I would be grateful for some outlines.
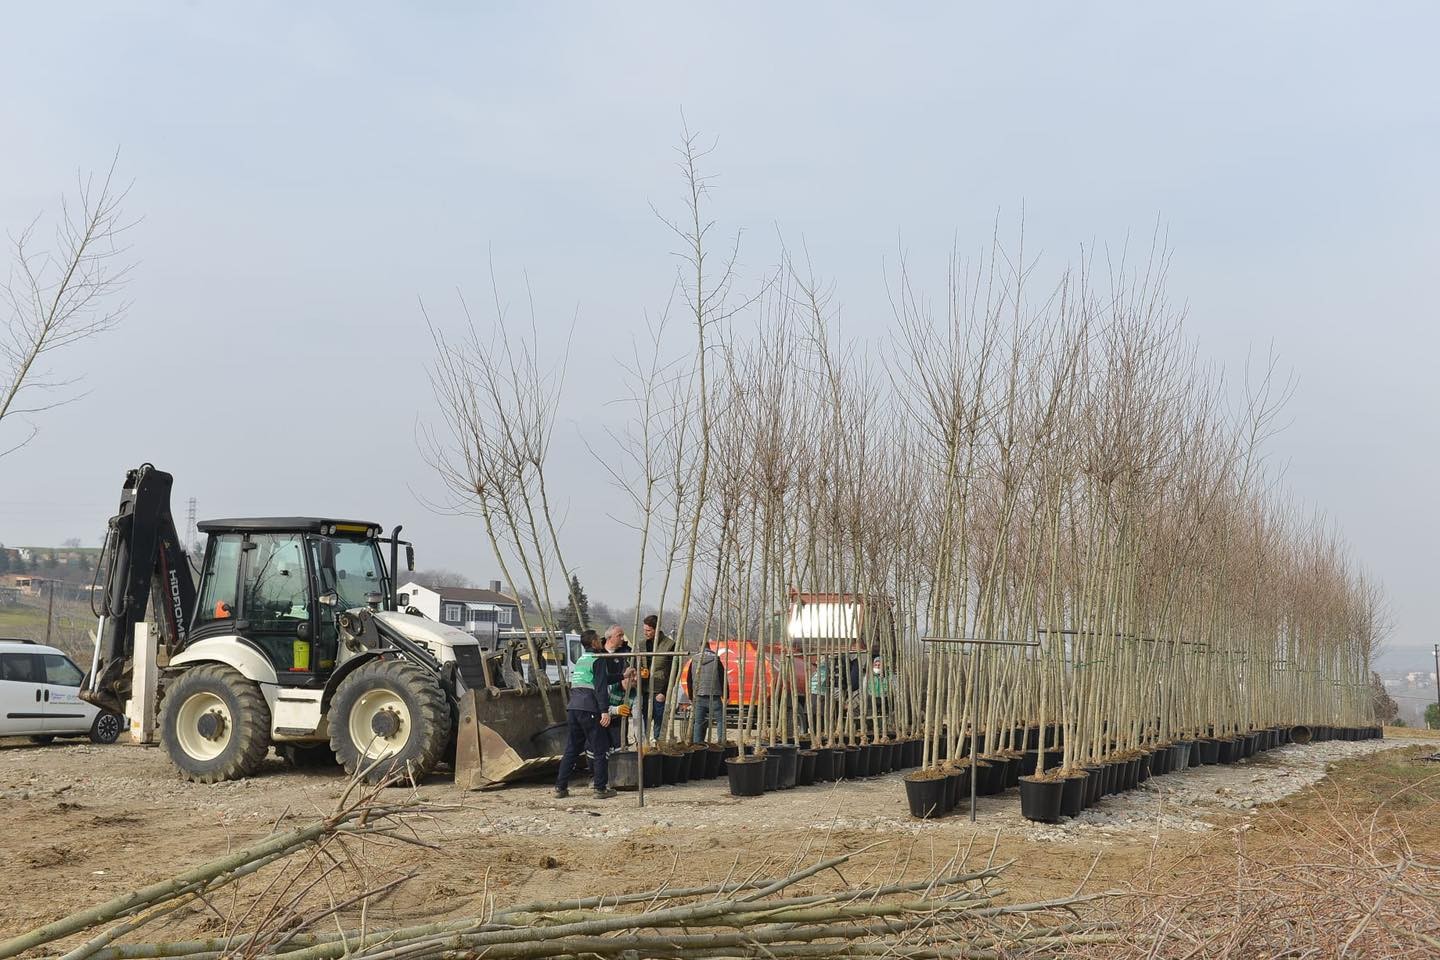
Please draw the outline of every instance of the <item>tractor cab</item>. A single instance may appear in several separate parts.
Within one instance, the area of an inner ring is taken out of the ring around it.
[[[378,609],[392,607],[393,587],[380,547],[381,527],[367,522],[303,517],[212,520],[200,523],[197,528],[208,535],[190,634],[191,643],[211,636],[238,635],[260,649],[273,666],[281,686],[323,685],[340,657],[338,613],[364,607]]]

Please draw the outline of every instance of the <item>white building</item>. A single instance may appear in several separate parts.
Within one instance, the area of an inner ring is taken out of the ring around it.
[[[401,606],[413,606],[429,618],[463,630],[477,637],[492,640],[501,632],[519,628],[519,601],[501,592],[499,581],[491,581],[489,589],[453,587],[432,587],[412,580],[402,584],[399,588]]]

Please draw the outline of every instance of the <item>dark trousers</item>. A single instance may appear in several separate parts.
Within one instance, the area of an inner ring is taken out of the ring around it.
[[[592,711],[567,710],[568,739],[556,782],[557,787],[567,787],[581,752],[589,750],[593,775],[593,784],[596,789],[605,789],[608,785],[608,754],[610,746],[608,731],[599,724],[599,715]]]
[[[667,702],[652,697],[649,704],[651,713],[652,726],[651,731],[651,737],[656,740],[660,740],[665,730],[665,717]]]

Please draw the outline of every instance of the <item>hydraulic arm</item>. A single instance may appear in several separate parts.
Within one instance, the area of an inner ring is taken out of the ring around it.
[[[143,619],[152,596],[165,632],[164,643],[171,652],[178,652],[186,643],[196,600],[196,586],[171,513],[170,500],[173,477],[149,464],[127,472],[119,509],[109,522],[105,543],[96,569],[95,584],[104,588],[92,590],[92,609],[99,619],[94,663],[80,696],[98,706],[121,713],[130,690],[135,624]]]

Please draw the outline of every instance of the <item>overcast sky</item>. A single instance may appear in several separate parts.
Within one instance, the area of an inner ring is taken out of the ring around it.
[[[1272,346],[1298,381],[1287,428],[1269,447],[1295,496],[1330,513],[1390,592],[1397,624],[1384,665],[1428,667],[1430,644],[1439,638],[1440,446],[1436,277],[1440,215],[1440,8],[1432,4],[1036,5],[1028,12],[918,4],[651,5],[433,4],[404,16],[381,4],[10,4],[0,43],[0,222],[10,232],[54,206],[79,169],[105,168],[117,145],[135,216],[133,310],[124,327],[55,359],[62,374],[84,373],[83,398],[39,418],[40,436],[0,463],[0,542],[97,544],[127,468],[148,460],[175,474],[177,518],[193,495],[203,516],[328,513],[406,524],[425,566],[449,566],[482,581],[496,575],[478,523],[428,510],[441,488],[417,451],[417,426],[433,420],[420,298],[444,324],[455,320],[455,289],[486,302],[491,259],[506,300],[522,305],[527,275],[542,326],[560,332],[577,316],[576,356],[556,440],[571,549],[592,597],[628,604],[629,538],[604,513],[618,502],[577,441],[613,418],[614,359],[671,288],[673,243],[650,209],[678,209],[673,150],[685,118],[716,141],[714,212],[727,236],[743,230],[741,270],[757,276],[773,254],[776,230],[807,245],[820,273],[833,280],[845,327],[856,336],[883,338],[889,322],[883,282],[902,248],[936,293],[950,245],[976,248],[1025,210],[1026,246],[1056,273],[1084,242],[1117,245],[1166,229],[1175,257],[1170,286],[1204,355],[1234,366]]]

